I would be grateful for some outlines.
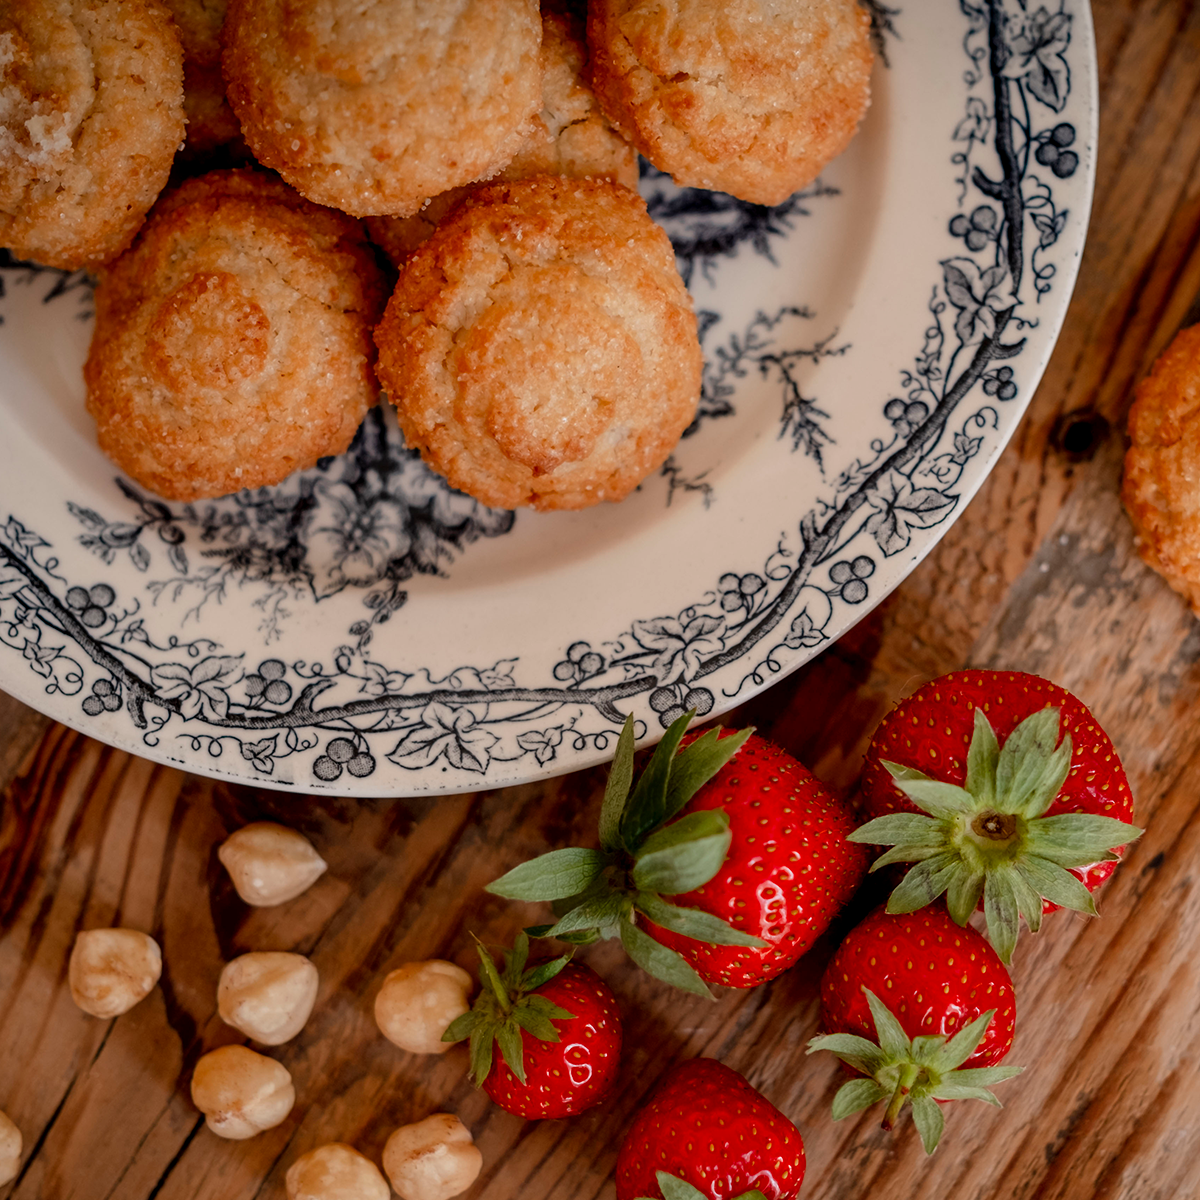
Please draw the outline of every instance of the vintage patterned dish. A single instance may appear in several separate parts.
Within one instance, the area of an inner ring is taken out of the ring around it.
[[[90,286],[82,276],[9,264],[0,270],[0,409],[0,686],[23,701],[110,744],[200,772],[261,785],[379,795],[483,789],[576,769],[609,757],[626,712],[650,738],[686,706],[715,713],[743,700],[814,656],[905,578],[975,493],[1020,419],[1063,321],[1086,230],[1095,160],[1096,84],[1091,15],[1079,0],[1056,0],[1062,8],[963,0],[961,8],[920,0],[897,11],[875,5],[889,65],[877,68],[872,112],[855,142],[818,183],[773,211],[671,186],[651,173],[642,181],[654,215],[669,229],[701,314],[706,367],[700,417],[664,469],[624,503],[573,514],[497,513],[447,489],[404,449],[384,409],[372,413],[351,451],[275,488],[195,505],[166,504],[119,478],[95,446],[80,371],[90,334]]]

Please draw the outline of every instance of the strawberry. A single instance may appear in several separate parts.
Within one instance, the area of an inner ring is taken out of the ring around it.
[[[846,936],[826,969],[821,984],[821,1013],[826,1035],[812,1039],[807,1051],[830,1050],[863,1076],[844,1084],[835,1097],[832,1114],[836,1120],[888,1099],[883,1127],[890,1130],[904,1103],[909,1101],[926,1153],[932,1153],[942,1133],[943,1118],[937,1102],[970,1097],[999,1105],[987,1086],[1018,1074],[1022,1068],[997,1066],[1012,1047],[1015,1021],[1015,996],[1007,970],[990,944],[970,926],[960,928],[940,904],[916,912],[894,915],[878,908]]]
[[[452,1022],[442,1039],[451,1043],[470,1037],[472,1079],[500,1106],[516,1115],[535,1119],[573,1116],[601,1101],[614,1084],[623,1037],[619,1011],[609,987],[588,967],[570,962],[569,955],[527,966],[529,938],[522,932],[505,956],[505,970],[498,971],[488,951],[480,944],[481,989],[472,1009]],[[494,1061],[494,1044],[500,1047],[500,1061]]]
[[[863,806],[874,818],[851,835],[854,842],[893,846],[873,864],[872,871],[895,862],[916,863],[887,901],[890,913],[911,912],[945,894],[950,915],[963,926],[982,900],[989,937],[1005,963],[1011,962],[1022,916],[1032,933],[1038,931],[1043,913],[1061,906],[1096,915],[1090,893],[1114,871],[1120,849],[1142,833],[1130,823],[1134,801],[1114,747],[1086,707],[1066,690],[1034,675],[1017,672],[962,671],[929,682],[896,707],[879,726],[868,749],[862,781]]]
[[[798,1196],[806,1167],[803,1141],[793,1124],[737,1072],[712,1059],[693,1059],[673,1066],[636,1117],[619,1150],[616,1167],[616,1200],[735,1200],[792,1200]]]
[[[860,883],[866,868],[865,850],[847,841],[854,824],[849,808],[782,750],[746,730],[735,733],[718,728],[684,741],[691,712],[672,723],[635,786],[633,718],[628,719],[619,741],[600,816],[599,849],[571,848],[554,851],[513,869],[487,889],[513,899],[554,901],[558,922],[529,932],[580,941],[619,936],[630,957],[651,974],[685,990],[710,996],[707,983],[749,988],[787,970],[814,942]]]

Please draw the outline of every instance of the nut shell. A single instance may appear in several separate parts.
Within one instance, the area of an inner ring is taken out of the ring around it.
[[[244,1140],[279,1124],[287,1117],[295,1103],[295,1093],[290,1074],[281,1063],[239,1045],[226,1045],[202,1056],[196,1065],[191,1086],[192,1103],[206,1116],[206,1123],[212,1132],[226,1139]]]
[[[327,865],[309,841],[299,832],[271,822],[254,822],[234,832],[218,849],[218,857],[228,872],[238,894],[246,903],[256,906],[272,906],[286,902],[302,894],[326,871]]]
[[[482,1167],[482,1155],[473,1143],[470,1132],[454,1114],[436,1113],[422,1121],[399,1128],[389,1138],[383,1151],[383,1167],[400,1200],[448,1200],[466,1190],[476,1179]]]
[[[287,1200],[389,1200],[391,1192],[386,1180],[375,1164],[345,1143],[330,1143],[316,1148],[299,1157],[287,1171],[285,1181]]]
[[[428,960],[405,964],[389,973],[376,997],[374,1011],[379,1030],[397,1046],[412,1053],[441,1054],[450,1049],[451,1044],[440,1040],[450,1024],[470,1008],[468,998],[474,987],[470,974],[455,964],[442,960]]]
[[[222,971],[218,986],[218,1011],[222,1020],[254,1040],[266,1045],[278,1045],[288,1041],[299,1033],[307,1021],[316,999],[319,983],[318,969],[305,956],[284,952],[251,952],[229,962]]]

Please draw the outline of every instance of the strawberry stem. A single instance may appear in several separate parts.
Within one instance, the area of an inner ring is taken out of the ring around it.
[[[906,1063],[901,1071],[896,1087],[882,1121],[882,1128],[888,1131],[892,1129],[920,1073],[920,1069],[916,1064]]]

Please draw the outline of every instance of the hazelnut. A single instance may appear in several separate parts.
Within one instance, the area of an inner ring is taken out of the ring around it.
[[[218,857],[226,868],[239,895],[246,903],[256,906],[271,906],[283,903],[303,893],[327,869],[327,865],[307,839],[297,831],[270,822],[256,822],[235,831],[218,849]]]
[[[474,1144],[470,1133],[455,1115],[437,1112],[420,1122],[400,1127],[389,1138],[383,1151],[383,1166],[395,1192],[404,1200],[445,1200],[466,1190],[478,1176],[482,1165],[482,1155]]]
[[[4,1112],[0,1111],[0,1188],[18,1176],[23,1143],[22,1134],[16,1125]]]
[[[375,1001],[375,1017],[381,1032],[396,1045],[413,1053],[440,1054],[449,1049],[451,1044],[440,1040],[451,1022],[471,1008],[468,999],[474,983],[469,973],[453,963],[437,959],[405,964],[387,975]]]
[[[85,1012],[100,1018],[111,1018],[127,1012],[150,993],[161,975],[162,961],[159,945],[147,934],[132,929],[111,928],[86,931],[78,933],[70,958],[68,976],[71,995],[76,1005]]]
[[[267,1045],[277,1045],[292,1039],[302,1029],[311,1012],[317,995],[319,980],[317,968],[303,955],[285,952],[252,952],[232,960],[222,971],[218,986],[218,1009],[221,1019],[254,1040]]]
[[[208,1127],[218,1136],[238,1140],[248,1138],[279,1124],[288,1116],[295,1102],[295,1093],[290,1074],[282,1064],[241,1045],[227,1045],[202,1056],[196,1065],[191,1086],[192,1101],[205,1114]]]
[[[390,1200],[391,1191],[381,1172],[371,1161],[345,1143],[329,1143],[316,1148],[299,1157],[287,1171],[285,1179],[287,1200]]]

